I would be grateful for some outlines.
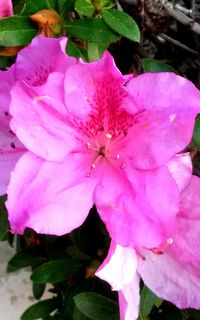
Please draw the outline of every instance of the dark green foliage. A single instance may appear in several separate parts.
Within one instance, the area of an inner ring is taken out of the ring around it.
[[[160,61],[158,61],[154,59],[149,58],[145,58],[144,60],[143,58],[143,68],[145,72],[175,72],[175,70],[170,66]]]
[[[0,19],[0,46],[12,46],[23,45],[31,41],[34,36],[36,36],[36,35],[38,31],[35,25],[31,22],[29,18],[24,16],[14,16],[3,19]]]
[[[114,314],[115,316],[118,312],[118,304],[112,300],[111,300],[100,295],[99,294],[87,292],[88,293],[81,293],[78,295],[74,297],[75,304],[78,309],[79,309],[81,313],[90,319],[95,320],[110,319]]]

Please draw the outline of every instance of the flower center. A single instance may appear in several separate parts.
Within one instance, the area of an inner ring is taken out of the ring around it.
[[[123,160],[119,151],[121,148],[121,143],[122,137],[117,137],[117,135],[113,135],[110,133],[105,133],[104,131],[100,134],[96,136],[91,138],[86,144],[87,151],[92,152],[94,155],[94,161],[91,163],[89,171],[87,171],[86,176],[89,177],[94,169],[95,169],[98,163],[103,159],[109,161],[112,165],[117,166],[123,168],[121,169],[125,168],[125,164]],[[125,135],[123,135],[124,139]]]
[[[92,154],[92,162],[89,170],[86,175],[90,176],[92,171],[96,168],[97,165],[101,160],[108,161],[113,165],[123,168],[125,167],[124,155],[122,151],[127,143],[127,136],[130,129],[136,121],[136,117],[128,113],[124,108],[126,101],[127,94],[119,80],[114,78],[105,79],[98,82],[95,88],[95,93],[91,95],[88,93],[87,97],[87,102],[90,107],[90,114],[84,119],[72,118],[72,125],[76,128],[78,135],[78,140],[83,142],[84,148],[84,152]]]

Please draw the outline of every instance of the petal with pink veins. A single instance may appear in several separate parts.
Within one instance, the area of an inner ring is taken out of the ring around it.
[[[14,70],[14,66],[5,71],[0,71],[0,80],[1,84],[0,91],[0,195],[6,194],[6,192],[10,177],[10,173],[13,169],[18,159],[22,156],[25,151],[24,147],[13,132],[11,131],[10,126],[10,115],[9,111],[10,97],[10,91],[15,82]]]
[[[123,84],[127,81],[126,77],[122,76],[117,68],[111,55],[107,52],[105,52],[102,58],[96,62],[92,62],[88,64],[84,63],[80,63],[68,69],[66,73],[65,82],[65,99],[66,105],[70,113],[71,113],[77,117],[82,118],[93,115],[102,114],[107,117],[112,116],[112,112],[117,108],[128,102],[129,96],[124,89]],[[112,108],[111,115],[105,113]]]
[[[73,127],[69,122],[68,112],[62,102],[62,95],[60,96],[63,79],[63,75],[59,73],[53,73],[48,79],[44,86],[31,88],[22,83],[16,83],[11,93],[11,100],[10,111],[13,118],[11,122],[11,127],[21,141],[30,151],[46,160],[61,161],[66,157],[69,152],[79,150],[79,139],[77,138],[77,134]]]
[[[76,58],[68,57],[65,53],[64,47],[66,46],[67,38],[58,38],[60,39],[47,38],[41,35],[34,38],[29,46],[23,49],[18,53],[16,63],[16,76],[17,80],[24,81],[27,85],[32,86],[39,86],[44,84],[48,78],[49,74],[53,72],[59,72],[64,74],[65,72],[71,65],[76,64]]]

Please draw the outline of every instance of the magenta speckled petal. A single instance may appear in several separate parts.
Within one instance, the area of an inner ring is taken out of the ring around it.
[[[23,49],[18,53],[16,63],[16,76],[17,80],[23,81],[30,86],[39,86],[44,84],[48,78],[49,74],[53,72],[59,72],[64,73],[72,65],[76,63],[76,59],[66,55],[64,50],[64,46],[66,46],[67,38],[58,38],[60,39],[47,38],[41,35],[34,38],[29,46]]]
[[[62,102],[62,96],[60,96],[60,85],[62,87],[63,75],[59,73],[53,73],[48,79],[44,86],[31,88],[23,83],[17,83],[11,93],[11,102],[10,111],[13,118],[11,122],[11,127],[12,129],[27,148],[35,154],[47,160],[63,160],[70,150],[78,148],[78,142],[76,139],[76,132],[72,126],[68,124],[67,111]],[[60,102],[58,97],[61,97]]]
[[[10,126],[10,119],[11,119],[9,110],[10,98],[10,91],[15,82],[14,71],[14,67],[12,67],[7,71],[0,71],[0,84],[1,82],[0,91],[0,196],[6,193],[7,188],[10,178],[10,173],[13,169],[17,161],[24,152],[25,150],[24,146],[21,143],[16,136],[14,132],[11,131]]]

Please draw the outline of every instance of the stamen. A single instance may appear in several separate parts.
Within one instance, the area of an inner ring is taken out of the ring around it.
[[[37,104],[38,101],[46,99],[51,100],[51,97],[47,95],[42,95],[44,96],[35,96],[33,99],[33,104]]]
[[[88,143],[86,144],[88,149],[91,149],[91,143],[90,142],[86,142]]]
[[[172,239],[171,237],[167,239],[167,244],[170,245],[174,242],[173,237]]]
[[[108,133],[105,135],[107,139],[111,139],[112,137],[113,136],[109,133]]]
[[[162,243],[159,247],[150,249],[153,253],[158,254],[163,254],[165,252],[169,245],[172,245],[174,240],[172,239],[174,238],[169,237],[166,241]]]

